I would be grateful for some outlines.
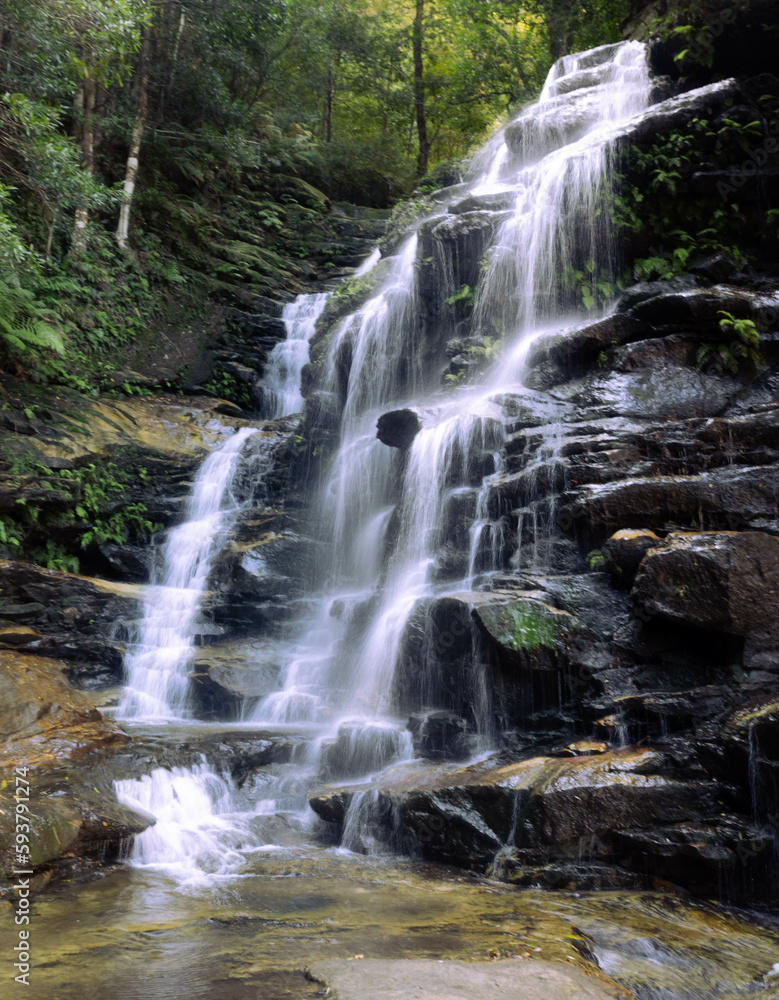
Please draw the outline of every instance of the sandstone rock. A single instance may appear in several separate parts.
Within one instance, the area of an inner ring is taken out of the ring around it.
[[[612,577],[617,586],[628,587],[632,584],[642,559],[649,549],[660,543],[660,538],[653,532],[647,529],[622,529],[611,536],[603,545],[603,555],[605,562],[605,567]]]
[[[755,296],[744,290],[728,286],[713,286],[706,289],[691,289],[658,295],[638,302],[630,308],[630,316],[656,327],[668,324],[684,327],[704,326],[707,339],[719,340],[733,337],[725,332],[719,327],[720,311],[726,311],[738,318],[747,318],[755,312]]]
[[[498,964],[451,960],[416,959],[412,962],[404,960],[368,959],[357,962],[340,959],[330,959],[313,964],[309,975],[342,1000],[364,1000],[368,995],[374,1000],[406,1000],[416,994],[432,1000],[483,1000],[487,997],[505,1000],[548,1000],[559,997],[570,997],[576,1000],[628,1000],[628,992],[603,975],[591,976],[573,966],[543,961],[506,960]]]
[[[431,760],[454,760],[467,758],[472,751],[472,741],[468,735],[470,728],[466,720],[450,712],[440,710],[414,714],[410,718],[408,724],[413,740],[414,756]]]
[[[311,807],[328,822],[343,822],[353,796],[367,789],[394,814],[405,832],[407,848],[428,858],[484,869],[512,835],[518,847],[542,849],[559,858],[578,858],[584,852],[609,860],[613,855],[610,838],[616,829],[643,828],[698,819],[716,814],[719,791],[715,783],[678,780],[666,755],[647,749],[625,748],[596,755],[555,759],[543,756],[504,766],[492,759],[458,769],[453,765],[433,765],[422,762],[390,768],[368,786],[355,785],[315,791],[310,797]]]
[[[586,527],[588,536],[593,541],[602,541],[604,537],[624,528],[647,529],[691,528],[702,523],[712,529],[726,529],[734,526],[758,529],[775,517],[776,497],[779,493],[779,470],[775,467],[734,467],[710,470],[698,476],[655,476],[644,478],[630,478],[600,486],[594,485],[581,492],[576,502],[562,509],[560,515],[569,528]]]
[[[665,879],[695,891],[708,893],[718,890],[725,880],[729,887],[729,898],[737,900],[760,900],[769,904],[777,889],[777,879],[773,862],[773,832],[738,817],[727,817],[708,823],[693,822],[662,825],[655,829],[618,831],[614,836],[615,852],[623,864],[634,870]]]
[[[83,460],[112,459],[118,447],[136,448],[177,466],[191,466],[204,458],[210,450],[237,426],[235,418],[226,418],[217,413],[213,402],[207,399],[189,399],[185,402],[174,396],[129,397],[120,401],[104,400],[91,401],[83,415],[83,422],[78,433],[61,432],[56,438],[36,439],[34,448],[52,468],[71,468]]]
[[[65,860],[94,856],[104,860],[116,859],[124,842],[134,835],[140,833],[154,822],[154,818],[118,803],[111,787],[96,788],[77,783],[67,783],[64,788],[50,785],[46,778],[31,779],[30,823],[35,835],[30,840],[29,866],[37,870]],[[0,813],[0,865],[12,882],[11,872],[16,868],[14,848],[14,828],[9,811]]]
[[[695,626],[741,635],[779,628],[779,539],[761,532],[672,533],[661,546],[649,550],[642,563],[632,593],[635,601],[649,614],[657,614]]]
[[[473,616],[491,644],[495,647],[502,658],[525,670],[557,670],[564,656],[565,647],[575,632],[583,629],[582,623],[570,614],[531,597],[522,597],[511,601],[499,604],[482,604],[474,608]]]
[[[322,748],[322,779],[327,780],[358,777],[367,773],[378,771],[407,754],[407,735],[398,726],[377,721],[348,720],[340,724],[335,739],[326,741]]]
[[[41,638],[41,634],[35,630],[26,626],[10,624],[0,625],[0,648],[15,648],[28,645],[33,642]]]
[[[113,722],[104,719],[93,707],[88,697],[72,688],[63,675],[67,665],[63,662],[8,650],[0,650],[0,740],[16,742],[34,737],[47,736],[53,751],[68,753],[69,733],[73,729],[73,752],[124,739],[123,734]],[[13,748],[5,746],[3,751],[7,753]],[[35,746],[44,746],[39,739]]]
[[[262,698],[279,689],[282,655],[280,648],[268,642],[247,640],[243,642],[222,643],[201,647],[194,662],[191,690],[197,705],[197,713],[201,716],[222,719],[235,718]]]
[[[17,626],[35,630],[41,636],[26,643],[26,648],[39,654],[68,660],[76,674],[80,671],[114,680],[118,679],[121,663],[123,634],[121,624],[137,620],[144,588],[133,584],[118,583],[45,569],[36,565],[19,561],[0,561],[0,579],[2,586],[0,597],[0,617],[12,620]]]
[[[572,332],[566,332],[541,339],[534,343],[528,355],[528,366],[534,366],[551,361],[561,370],[561,380],[580,369],[594,363],[600,353],[617,345],[628,343],[651,336],[652,332],[650,325],[616,312],[611,316]]]

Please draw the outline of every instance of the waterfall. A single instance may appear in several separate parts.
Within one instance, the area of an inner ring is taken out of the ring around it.
[[[303,406],[303,398],[300,391],[301,375],[309,356],[309,342],[314,332],[317,320],[321,314],[329,297],[328,292],[296,296],[294,301],[285,305],[281,313],[286,331],[286,338],[275,345],[269,356],[262,384],[262,401],[261,414],[264,419],[272,420],[300,412]]]
[[[510,216],[502,226],[489,253],[489,265],[479,293],[475,323],[486,333],[505,333],[513,338],[560,319],[582,305],[576,294],[589,294],[597,301],[598,290],[614,280],[615,246],[608,213],[598,211],[601,192],[609,187],[612,172],[611,142],[625,122],[648,106],[650,83],[643,44],[633,42],[608,46],[560,59],[552,68],[538,103],[521,112],[508,127],[508,139],[513,155],[515,202]],[[511,374],[518,378],[522,368],[517,366]]]
[[[411,756],[413,747],[401,709],[396,677],[408,637],[437,596],[487,585],[491,574],[525,558],[491,499],[510,417],[505,398],[529,393],[522,386],[524,363],[534,339],[559,329],[598,294],[604,300],[615,269],[615,243],[600,198],[612,183],[612,143],[628,120],[647,106],[650,87],[644,46],[630,41],[563,58],[554,65],[538,102],[522,111],[479,153],[453,199],[437,202],[386,263],[372,296],[330,332],[321,386],[342,408],[339,445],[320,496],[313,498],[331,554],[329,580],[299,638],[288,646],[282,688],[259,702],[251,721],[279,724],[314,722],[320,726],[307,763],[331,780],[359,777]],[[230,473],[225,470],[207,511],[192,503],[188,523],[173,531],[166,548],[164,585],[147,607],[139,647],[128,660],[129,686],[120,714],[169,716],[184,712],[193,627],[224,517],[229,515]],[[502,344],[485,377],[446,394],[441,390],[442,336],[454,336],[453,321],[441,311],[456,272],[442,245],[420,228],[458,219],[455,203],[468,198],[490,220],[471,329]],[[209,854],[208,839],[236,795],[226,780],[215,774],[166,772],[123,791],[150,811],[173,810],[171,824],[148,836],[152,856]],[[275,349],[264,384],[265,415],[275,416],[300,410],[299,377],[324,296],[303,296],[283,311],[289,339]],[[346,818],[345,846],[360,850],[383,851],[385,840],[374,831],[383,821],[383,806],[372,793],[357,794]],[[470,745],[482,751],[492,737],[493,715],[485,666],[471,669],[470,690],[461,692],[479,738]],[[383,412],[409,405],[422,415],[421,428],[406,451],[387,447],[376,439],[376,420]],[[452,515],[467,523],[460,553],[453,556],[445,546]],[[555,426],[551,424],[539,453],[543,466],[558,462]],[[194,827],[190,804],[199,800],[206,827],[184,843],[181,830]],[[239,855],[252,841],[242,820],[229,823]],[[236,460],[242,441],[238,434],[222,448],[222,465]],[[436,692],[423,676],[414,683],[431,701],[417,708],[435,708]],[[421,295],[420,282],[436,270],[447,277]],[[186,816],[175,813],[174,801],[187,799]],[[534,564],[545,558],[542,544],[531,553]],[[376,253],[364,263],[363,274],[377,262]]]
[[[204,759],[191,767],[158,768],[139,779],[118,780],[114,783],[118,800],[124,804],[154,816],[157,822],[134,840],[131,858],[139,866],[162,867],[179,878],[199,882],[210,875],[228,875],[237,873],[245,863],[247,854],[268,845],[262,822],[274,813],[275,800],[262,800],[252,803],[240,791],[231,777],[215,772]]]
[[[612,184],[612,143],[628,120],[648,106],[650,86],[644,45],[629,41],[562,58],[553,67],[538,102],[520,112],[475,159],[455,199],[473,198],[474,208],[499,209],[501,219],[488,246],[475,307],[474,326],[480,333],[503,337],[502,351],[481,385],[458,388],[451,403],[435,388],[439,370],[425,370],[430,356],[426,338],[430,303],[420,302],[417,275],[430,261],[420,259],[420,236],[412,232],[389,263],[388,274],[372,298],[339,325],[331,340],[325,387],[343,402],[340,446],[321,505],[331,514],[332,590],[288,670],[284,690],[260,704],[256,718],[341,718],[362,714],[367,731],[375,718],[391,719],[394,708],[393,681],[407,625],[418,604],[438,593],[477,586],[485,573],[508,566],[510,547],[504,522],[490,512],[490,477],[499,474],[506,419],[500,399],[507,392],[522,393],[521,376],[532,340],[559,328],[613,278],[615,249],[607,213],[599,211],[601,194]],[[405,456],[376,441],[376,416],[412,401],[426,410],[422,427]],[[462,564],[447,565],[442,550],[450,504],[468,501],[472,495],[471,527]],[[451,219],[450,203],[438,201],[432,218]],[[551,440],[539,453],[556,462],[555,441]]]
[[[212,565],[241,506],[231,491],[245,442],[258,431],[254,428],[242,428],[228,438],[222,446],[210,454],[199,471],[187,507],[185,522],[170,532],[162,553],[162,571],[147,589],[138,640],[126,658],[127,684],[116,715],[124,719],[152,717],[166,720],[187,715],[188,672],[194,652],[197,621]]]

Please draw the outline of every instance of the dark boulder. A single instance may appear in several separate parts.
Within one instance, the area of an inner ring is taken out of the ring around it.
[[[699,627],[743,636],[779,629],[779,539],[765,533],[748,531],[671,534],[662,544],[648,550],[637,575],[632,594],[637,604],[647,612]]]
[[[418,410],[406,407],[383,414],[377,420],[377,439],[388,446],[404,450],[410,447],[414,439],[421,429],[421,425]]]
[[[660,542],[660,538],[653,532],[648,529],[623,529],[614,533],[604,544],[602,551],[606,568],[617,586],[630,587],[635,577],[642,559],[649,549]]]

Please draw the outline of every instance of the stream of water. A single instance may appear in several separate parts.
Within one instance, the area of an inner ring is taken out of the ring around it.
[[[244,727],[282,733],[306,724],[311,736],[286,765],[269,769],[266,781],[241,783],[206,760],[188,768],[158,768],[145,778],[117,781],[119,800],[156,816],[157,823],[134,841],[132,873],[115,876],[127,892],[132,936],[152,935],[151,907],[160,907],[157,971],[165,968],[171,954],[188,956],[200,975],[179,973],[179,992],[132,989],[139,970],[131,955],[122,966],[122,997],[215,996],[227,1000],[240,992],[234,983],[265,982],[263,997],[305,995],[302,984],[270,987],[262,976],[284,965],[281,938],[303,958],[332,953],[400,954],[414,939],[413,953],[449,957],[483,947],[485,928],[523,956],[531,924],[562,943],[573,923],[592,934],[604,967],[649,1000],[753,995],[770,995],[769,932],[732,923],[731,931],[745,940],[733,983],[683,986],[684,976],[699,976],[710,956],[678,944],[673,934],[702,933],[704,921],[693,907],[650,917],[653,904],[625,895],[620,908],[567,896],[558,905],[485,882],[385,861],[386,840],[373,837],[370,799],[356,795],[339,850],[320,846],[305,790],[326,770],[332,779],[360,777],[412,756],[412,741],[396,702],[396,675],[410,618],[429,599],[444,592],[476,589],[527,557],[487,502],[507,430],[506,394],[522,394],[523,363],[534,340],[560,328],[582,307],[581,287],[559,292],[561,273],[588,273],[588,292],[613,278],[616,251],[607,219],[597,211],[599,191],[611,183],[611,140],[648,105],[650,89],[644,46],[631,42],[566,57],[554,65],[539,101],[525,110],[477,156],[457,197],[503,197],[502,215],[490,245],[474,313],[474,329],[502,343],[483,379],[442,394],[419,301],[420,233],[411,232],[393,255],[372,297],[339,324],[330,340],[324,390],[342,403],[341,437],[329,477],[313,504],[322,510],[318,533],[331,550],[326,577],[312,582],[317,607],[287,647],[281,687],[259,702]],[[242,450],[256,430],[242,427],[206,460],[197,478],[183,525],[170,532],[127,667],[128,683],[117,714],[132,727],[189,718],[188,680],[212,564],[235,521],[252,499],[235,491]],[[326,294],[300,296],[283,311],[288,337],[272,352],[263,385],[263,419],[273,419],[301,411],[300,376]],[[376,419],[383,412],[412,404],[423,414],[422,428],[405,456],[376,440]],[[489,693],[473,681],[473,752],[487,750],[495,736]],[[441,555],[451,504],[463,500],[471,505],[463,554],[448,562]],[[392,928],[380,946],[374,925],[361,912],[358,934],[342,927],[342,906],[362,907],[359,892],[385,913]],[[220,986],[216,961],[197,954],[207,940],[238,971]],[[558,462],[553,423],[540,453],[545,468]],[[117,949],[118,911],[100,937],[103,948]],[[453,293],[445,254],[439,260],[441,301]],[[454,930],[446,894],[467,917],[467,929]],[[101,889],[83,890],[90,927]],[[238,935],[229,947],[213,928],[205,934],[203,919]],[[618,930],[632,911],[636,930],[626,945]],[[450,203],[442,202],[421,225],[448,218]],[[536,523],[535,564],[549,558]],[[245,927],[255,927],[265,952],[250,949]],[[565,960],[572,946],[547,945],[549,955]],[[215,909],[213,893],[220,884],[230,889]],[[366,275],[379,259],[374,253],[359,272]],[[187,903],[175,896],[175,886],[188,887]],[[45,904],[55,918],[61,895]],[[435,704],[436,691],[428,690],[424,707]],[[421,937],[415,920],[432,926]],[[674,942],[660,955],[658,939]],[[378,856],[359,860],[349,849]]]

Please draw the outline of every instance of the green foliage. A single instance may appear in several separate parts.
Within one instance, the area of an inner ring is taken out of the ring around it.
[[[464,284],[459,290],[445,300],[447,305],[453,308],[458,312],[464,314],[470,313],[474,306],[477,294],[477,288],[472,288],[468,284]]]
[[[0,545],[9,546],[12,553],[19,549],[22,545],[24,537],[24,532],[20,525],[7,515],[0,515]]]
[[[699,348],[696,355],[696,363],[699,368],[722,374],[738,375],[744,367],[758,368],[764,363],[759,349],[760,335],[755,323],[751,319],[736,318],[728,311],[720,310],[718,315],[722,317],[719,321],[722,332],[734,338],[729,344],[705,342]]]
[[[16,359],[35,351],[51,351],[63,355],[65,348],[59,318],[33,290],[9,283],[0,278],[0,342],[6,354]]]
[[[583,269],[569,268],[562,277],[560,284],[563,289],[574,297],[577,303],[583,305],[587,311],[601,308],[612,299],[618,286],[608,271],[602,268],[596,268],[595,262],[591,259],[585,262]]]
[[[729,118],[707,119],[695,116],[686,126],[660,136],[646,150],[633,145],[627,150],[616,183],[617,192],[611,197],[607,207],[618,235],[622,234],[631,245],[652,243],[648,254],[639,256],[631,263],[634,280],[666,280],[686,271],[695,256],[724,254],[739,268],[748,262],[755,241],[771,239],[771,219],[766,217],[763,229],[746,215],[739,204],[724,197],[690,194],[689,180],[702,161],[739,167],[746,158],[758,154],[764,140],[764,124],[758,121],[739,122]]]
[[[78,557],[67,552],[62,545],[48,538],[44,546],[33,549],[29,554],[32,561],[51,570],[78,574],[80,569],[80,561]]]
[[[605,565],[605,558],[600,548],[589,552],[586,558],[588,566],[591,571],[600,571]]]
[[[224,371],[216,371],[204,387],[216,394],[221,398],[232,402],[245,409],[251,408],[250,387],[231,373]]]
[[[146,505],[136,499],[128,503],[128,494],[136,481],[147,487],[150,481],[148,470],[140,466],[131,471],[112,462],[97,464],[91,463],[76,469],[54,470],[43,464],[33,451],[28,450],[13,456],[7,463],[7,475],[14,477],[22,490],[30,486],[37,495],[43,490],[51,498],[29,503],[24,493],[19,496],[14,514],[0,516],[0,545],[6,545],[17,557],[26,558],[52,569],[68,572],[79,572],[80,564],[79,553],[94,544],[112,543],[122,545],[131,540],[144,540],[161,527],[149,520]]]
[[[633,276],[635,280],[669,280],[675,276],[685,272],[690,258],[697,254],[723,254],[731,258],[736,266],[741,266],[745,261],[745,255],[738,245],[721,241],[731,232],[729,225],[730,213],[725,210],[719,210],[712,215],[715,225],[707,227],[694,234],[689,233],[681,229],[672,229],[666,237],[680,245],[646,258],[638,258],[634,261]],[[735,215],[738,211],[737,206],[731,206]]]

